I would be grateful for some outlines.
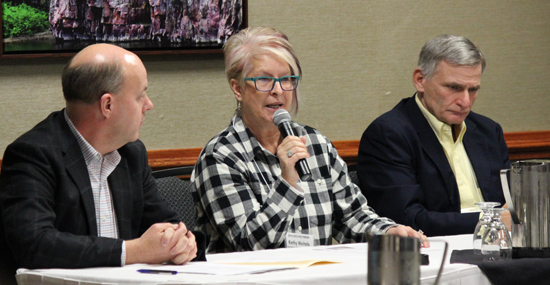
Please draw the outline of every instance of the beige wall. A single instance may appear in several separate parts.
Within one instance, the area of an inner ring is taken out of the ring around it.
[[[411,78],[421,46],[429,39],[443,33],[463,35],[469,38],[483,50],[488,60],[488,66],[482,79],[482,89],[474,107],[475,111],[486,115],[501,123],[505,132],[544,130],[550,130],[550,117],[546,114],[550,107],[550,0],[496,0],[424,1],[410,0],[368,1],[352,0],[340,1],[318,0],[249,0],[249,26],[271,26],[287,33],[301,60],[304,76],[301,86],[301,110],[296,120],[317,128],[332,140],[357,140],[372,120],[395,105],[401,98],[411,96],[414,91]],[[234,99],[225,79],[221,55],[185,56],[143,56],[149,75],[149,94],[156,107],[148,115],[140,136],[150,150],[176,148],[203,147],[208,140],[228,124],[235,107]],[[60,79],[61,70],[67,58],[53,59],[0,59],[0,149],[2,153],[7,145],[50,113],[63,107]]]

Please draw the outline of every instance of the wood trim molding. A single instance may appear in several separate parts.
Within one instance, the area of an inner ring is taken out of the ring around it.
[[[543,158],[550,158],[550,131],[532,131],[530,132],[512,132],[504,134],[504,138],[507,144],[509,153],[510,160],[532,159]]]
[[[191,166],[195,164],[202,149],[200,148],[190,148],[186,149],[176,149],[154,150],[148,151],[149,164],[153,170],[157,170],[182,166]],[[349,164],[355,164],[357,161],[357,156],[359,144],[359,140],[353,140],[349,141],[340,141],[332,142],[337,149],[341,157]]]
[[[201,152],[202,148],[188,148],[186,149],[177,149],[155,150],[148,151],[149,164],[153,170],[157,170],[175,167],[184,166],[191,166],[195,164]]]
[[[504,137],[508,147],[510,160],[530,159],[541,158],[550,158],[550,131],[533,131],[529,132],[517,132],[505,133]],[[202,148],[190,148],[188,149],[178,149],[156,150],[149,151],[149,164],[155,170],[173,167],[194,165],[196,162]],[[345,160],[347,164],[352,165],[357,163],[359,140],[351,140],[347,141],[334,141],[333,143],[338,151],[340,156]]]
[[[515,132],[505,133],[504,137],[508,147],[510,160],[550,158],[550,131],[533,131],[529,132]],[[191,166],[195,164],[202,148],[188,148],[186,149],[176,149],[154,150],[148,151],[149,163],[153,170],[157,170],[181,166]],[[351,140],[347,141],[334,141],[333,143],[340,155],[349,166],[357,163],[357,157],[359,144],[360,140]]]

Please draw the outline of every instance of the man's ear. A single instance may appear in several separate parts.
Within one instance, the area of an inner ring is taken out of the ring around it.
[[[242,101],[242,98],[243,88],[241,87],[236,79],[231,79],[230,82],[230,86],[233,91],[235,96],[238,101]]]
[[[109,93],[104,93],[100,99],[100,110],[102,115],[107,118],[111,116],[113,108],[113,95]]]
[[[426,80],[426,78],[425,76],[419,68],[416,68],[413,72],[413,83],[415,87],[418,92],[424,92],[424,84]]]

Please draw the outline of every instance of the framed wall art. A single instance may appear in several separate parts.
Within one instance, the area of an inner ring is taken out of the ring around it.
[[[1,58],[71,56],[86,46],[92,44],[102,42],[115,44],[139,54],[202,53],[221,53],[222,46],[229,37],[247,26],[247,0],[0,0],[2,5],[2,47]]]

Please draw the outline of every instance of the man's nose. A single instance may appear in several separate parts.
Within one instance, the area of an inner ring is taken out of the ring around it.
[[[471,106],[472,100],[472,96],[474,96],[474,95],[470,90],[466,89],[460,94],[459,100],[457,101],[460,106],[464,108],[470,108]]]
[[[145,111],[147,111],[153,109],[154,105],[153,103],[147,95],[145,95],[146,99],[146,103],[144,107]]]

